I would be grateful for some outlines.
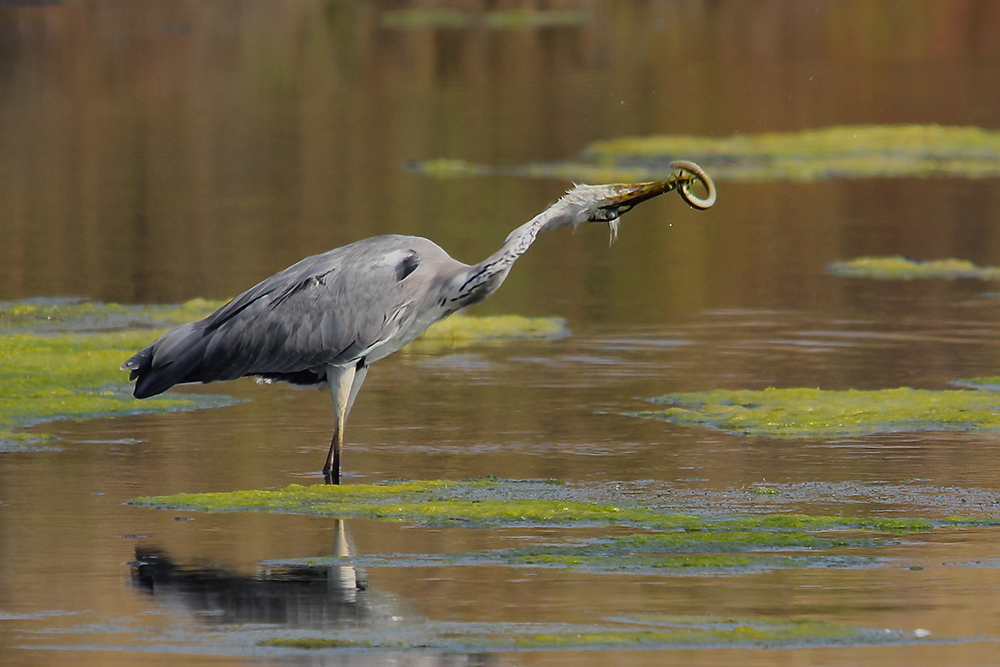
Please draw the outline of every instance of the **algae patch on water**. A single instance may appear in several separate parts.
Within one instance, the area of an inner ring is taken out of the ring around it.
[[[623,551],[611,544],[594,543],[583,546],[528,550],[488,555],[481,560],[514,565],[579,569],[595,572],[613,573],[694,575],[705,574],[739,574],[786,568],[809,567],[871,567],[877,562],[873,556],[835,555],[811,552],[816,547],[798,546],[795,553],[753,553],[770,549],[764,545],[771,543],[766,534],[754,534],[746,538],[743,549],[730,552],[713,551],[713,540],[705,540],[704,546],[699,546],[694,539],[686,550],[673,553],[666,544],[660,552],[646,552],[642,550]],[[804,542],[804,536],[795,535],[790,542]]]
[[[674,135],[623,138],[597,142],[588,147],[584,158],[598,164],[661,169],[674,158],[692,159],[711,171],[713,178],[747,180],[779,179],[802,180],[836,177],[934,176],[939,175],[984,177],[1000,175],[1000,132],[971,127],[928,125],[866,125],[862,126],[837,126],[794,132],[774,132],[724,137],[702,137]]]
[[[969,261],[951,258],[925,261],[913,260],[898,256],[875,257],[867,256],[849,260],[833,262],[827,267],[830,273],[839,277],[896,280],[929,279],[934,278],[955,279],[962,278],[988,280],[1000,280],[1000,267],[980,267]]]
[[[889,630],[879,630],[804,619],[791,620],[759,618],[673,617],[665,615],[658,617],[647,617],[646,622],[658,626],[654,628],[634,628],[571,633],[549,633],[521,636],[510,639],[516,647],[539,649],[599,647],[617,648],[650,646],[682,648],[686,647],[765,646],[771,648],[825,645],[864,644],[895,642],[912,639],[912,635]]]
[[[463,481],[435,480],[348,485],[292,485],[276,490],[250,490],[143,497],[130,500],[129,505],[162,509],[210,512],[266,512],[304,514],[334,518],[364,518],[443,525],[484,526],[614,525],[689,532],[688,540],[703,540],[694,534],[707,532],[802,531],[858,529],[897,533],[929,530],[937,525],[953,525],[949,523],[934,523],[924,519],[898,519],[863,517],[813,516],[797,514],[765,514],[742,517],[708,517],[692,514],[676,513],[637,503],[592,502],[581,498],[579,493],[547,481],[484,479]],[[745,535],[731,540],[747,539]]]
[[[221,493],[182,494],[134,499],[129,504],[168,509],[214,512],[255,511],[307,514],[340,518],[353,517],[435,524],[486,525],[554,525],[571,523],[644,525],[668,520],[684,522],[691,517],[674,516],[669,519],[648,509],[559,498],[541,498],[527,489],[537,489],[537,483],[528,484],[489,479],[460,482],[439,480],[353,485],[291,485],[275,491],[240,491]]]
[[[815,646],[891,644],[916,641],[920,638],[913,633],[884,629],[867,628],[816,620],[792,618],[649,615],[608,619],[604,623],[590,625],[509,623],[491,625],[480,623],[464,628],[453,622],[447,628],[423,633],[393,633],[391,637],[353,634],[283,636],[258,641],[257,645],[264,648],[311,651],[348,648],[377,650],[396,649],[427,649],[481,653],[495,651],[524,650],[656,648],[661,649],[745,647],[792,648]]]
[[[358,485],[292,485],[280,490],[190,494],[137,498],[128,503],[133,506],[204,512],[273,512],[344,518],[361,518],[463,528],[501,527],[505,529],[551,527],[589,529],[590,537],[537,540],[530,546],[473,552],[364,554],[260,562],[269,571],[337,567],[442,567],[496,565],[519,567],[575,569],[593,572],[659,575],[737,575],[781,568],[841,568],[872,567],[883,563],[871,551],[894,545],[904,536],[945,528],[996,525],[996,521],[957,517],[943,519],[825,516],[793,514],[760,514],[733,516],[682,514],[636,502],[586,502],[578,490],[539,481],[498,480],[493,478],[460,482],[437,480]],[[592,536],[595,528],[616,529],[603,535]]]
[[[269,560],[258,564],[269,571],[317,569],[349,565],[368,569],[382,567],[425,567],[494,565],[581,570],[599,573],[698,575],[741,574],[781,568],[822,567],[871,567],[879,563],[874,556],[857,552],[858,548],[871,549],[894,544],[897,540],[858,534],[856,530],[823,536],[812,535],[805,532],[767,529],[738,532],[729,532],[724,522],[705,521],[700,531],[661,530],[572,541],[568,543],[547,543],[529,547],[473,552],[452,552],[441,554],[397,553],[391,554],[358,554],[342,557]]]
[[[481,343],[494,343],[509,340],[536,338],[561,338],[569,333],[564,319],[549,317],[528,317],[513,315],[473,316],[459,313],[437,322],[405,349],[412,351],[431,351],[469,346]]]
[[[808,388],[782,389],[770,388],[763,390],[720,390],[671,394],[652,399],[656,403],[670,406],[663,410],[640,412],[635,416],[661,418],[680,425],[710,427],[737,434],[785,437],[825,437],[911,431],[1000,431],[1000,395],[995,393],[959,390],[938,391],[903,388],[869,391],[854,390],[832,391]]]
[[[46,298],[11,302],[0,302],[0,333],[55,333],[113,331],[142,328],[162,328],[181,324],[204,317],[223,305],[225,301],[198,299],[193,299],[181,304],[169,305],[128,305],[98,302],[68,298],[60,299]]]
[[[141,401],[133,400],[118,368],[123,359],[148,342],[148,330],[93,334],[68,333],[55,335],[23,334],[0,335],[0,384],[4,389],[0,396],[0,441],[26,441],[42,439],[37,435],[19,430],[48,420],[97,417],[168,411],[229,404],[232,399],[200,395],[178,395]]]
[[[233,400],[225,397],[198,395],[177,395],[156,398],[141,402],[133,399],[119,367],[123,360],[148,343],[156,335],[154,331],[135,327],[163,327],[202,317],[222,303],[197,299],[175,306],[128,306],[69,299],[37,299],[25,301],[0,303],[0,383],[4,387],[0,397],[0,441],[21,442],[46,439],[21,429],[49,420],[100,417],[179,410],[230,404]]]
[[[670,174],[670,161],[681,159],[693,160],[707,170],[715,180],[811,180],[838,177],[866,178],[879,177],[929,177],[933,176],[994,177],[1000,175],[1000,132],[965,126],[913,125],[862,125],[818,128],[795,132],[774,132],[725,136],[657,135],[619,138],[599,141],[589,145],[578,161],[505,167],[464,164],[457,161],[417,163],[412,168],[432,176],[449,177],[464,175],[503,174],[564,179],[579,182],[636,182],[663,179]]]

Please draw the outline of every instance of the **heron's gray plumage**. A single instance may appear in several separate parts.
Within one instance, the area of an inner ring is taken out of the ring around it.
[[[619,216],[640,202],[679,187],[687,202],[700,209],[714,203],[714,186],[697,164],[676,163],[696,178],[678,176],[664,182],[633,185],[577,186],[542,213],[510,233],[499,251],[472,267],[454,259],[433,242],[420,237],[389,235],[374,237],[307,258],[255,285],[206,318],[174,328],[127,360],[122,367],[136,383],[133,395],[140,399],[160,394],[176,384],[232,380],[247,376],[302,385],[330,386],[335,410],[334,437],[324,471],[328,480],[339,481],[339,459],[345,421],[370,364],[407,345],[435,322],[464,307],[484,300],[501,285],[514,263],[543,231],[590,222],[607,223],[615,233]],[[708,189],[710,198],[702,200],[686,191],[691,180],[700,180]]]
[[[308,384],[324,384],[327,366],[356,364],[366,357],[366,363],[376,361],[418,336],[422,331],[406,331],[413,312],[434,309],[435,285],[468,267],[450,258],[440,247],[424,238],[391,235],[371,238],[303,260],[257,284],[205,319],[173,329],[125,363],[137,381],[134,393],[138,399],[156,395],[177,384],[231,380],[250,375]]]

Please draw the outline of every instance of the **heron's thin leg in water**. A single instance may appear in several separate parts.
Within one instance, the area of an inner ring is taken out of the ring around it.
[[[337,423],[334,428],[334,432],[331,439],[330,449],[323,470],[324,479],[325,483],[339,485],[340,481],[340,462],[343,443],[343,428],[341,423]]]
[[[350,366],[328,366],[327,377],[333,402],[334,412],[334,430],[328,455],[323,469],[324,479],[328,484],[340,484],[341,458],[346,422],[350,400],[351,390],[354,383],[356,372],[356,366]]]

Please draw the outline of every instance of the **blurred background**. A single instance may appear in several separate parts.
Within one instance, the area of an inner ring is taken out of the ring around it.
[[[995,2],[918,0],[714,1],[385,2],[376,0],[293,2],[87,2],[0,4],[0,299],[70,295],[125,302],[176,302],[195,296],[227,298],[306,255],[384,232],[429,236],[462,261],[476,262],[496,249],[508,231],[546,206],[571,184],[500,177],[439,180],[402,169],[407,160],[453,158],[494,165],[574,159],[592,141],[622,136],[673,133],[715,136],[851,124],[935,123],[1000,128],[1000,7]],[[621,241],[608,251],[606,237],[593,229],[539,240],[486,310],[567,315],[576,326],[611,319],[660,322],[679,311],[738,306],[801,307],[845,298],[823,275],[828,261],[860,254],[901,254],[921,258],[955,255],[982,262],[1000,261],[996,181],[883,179],[790,183],[725,184],[716,210],[693,216],[675,200],[643,207],[626,218]],[[517,21],[515,10],[552,20]]]

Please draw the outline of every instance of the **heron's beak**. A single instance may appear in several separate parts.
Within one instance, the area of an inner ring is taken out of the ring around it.
[[[703,210],[711,207],[716,202],[716,189],[714,183],[701,167],[691,161],[675,161],[670,164],[671,169],[678,169],[677,173],[663,181],[619,186],[619,191],[609,206],[618,208],[619,213],[624,213],[640,203],[676,189],[687,204],[696,209]],[[694,182],[700,182],[706,191],[706,197],[697,196],[690,190]]]
[[[613,198],[609,206],[615,207],[624,212],[643,202],[675,189],[677,185],[676,180],[668,180],[660,182],[653,182],[619,186],[619,190]]]

